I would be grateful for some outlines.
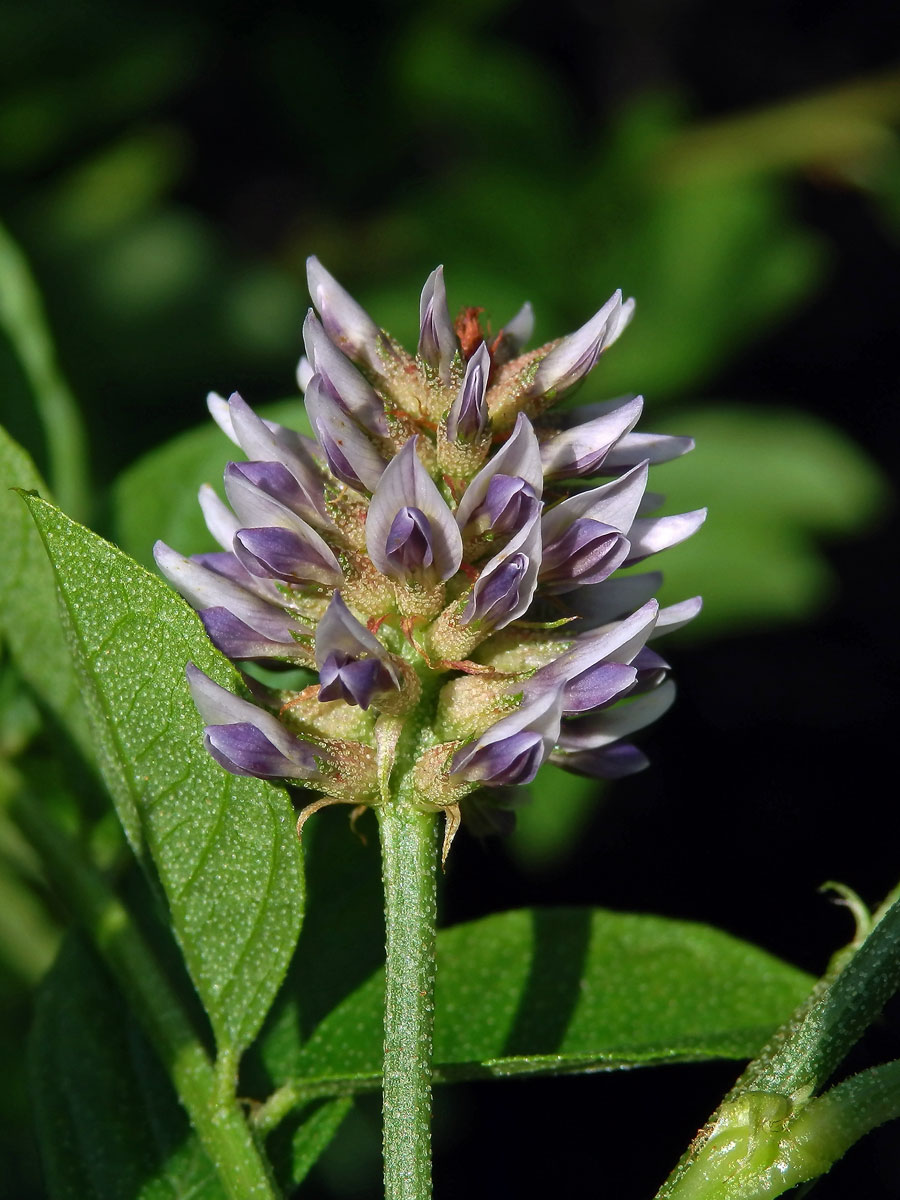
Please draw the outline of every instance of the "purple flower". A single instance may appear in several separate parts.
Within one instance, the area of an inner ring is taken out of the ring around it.
[[[339,479],[360,491],[373,491],[381,477],[386,464],[374,445],[356,422],[329,392],[322,376],[316,373],[310,380],[306,393],[307,412],[332,474]]]
[[[455,520],[462,531],[481,515],[486,514],[488,518],[488,528],[492,527],[491,513],[486,506],[492,481],[499,475],[529,485],[531,500],[540,500],[543,489],[543,473],[538,442],[531,423],[526,416],[520,414],[511,436],[469,483],[460,501]],[[524,523],[535,509],[521,512],[520,519]]]
[[[325,757],[321,749],[290,734],[274,716],[219,686],[190,662],[185,670],[194,701],[205,724],[204,737],[207,750],[220,765],[233,774],[272,779],[316,780],[321,776],[316,759]]]
[[[460,622],[465,625],[475,622],[497,631],[524,615],[531,603],[536,589],[541,560],[540,514],[536,510],[527,525],[518,532],[501,551],[486,563],[475,583]]]
[[[304,360],[308,369],[304,368],[302,390],[306,392],[313,375],[318,375],[330,395],[339,402],[343,409],[365,427],[371,428],[384,436],[388,433],[383,404],[378,395],[356,368],[333,343],[311,309],[304,322],[303,335],[308,358]]]
[[[319,701],[341,700],[366,710],[380,693],[398,691],[401,685],[401,676],[391,657],[375,636],[351,614],[339,593],[335,592],[325,613],[317,627],[315,639],[315,661],[320,674]]]
[[[541,444],[541,458],[546,478],[569,478],[595,473],[605,461],[616,445],[635,425],[642,411],[643,398],[636,397],[608,413],[553,436]]]
[[[492,787],[530,782],[552,750],[559,736],[562,707],[562,689],[548,690],[529,703],[524,703],[513,713],[493,725],[475,741],[457,751],[450,762],[450,777]]]
[[[395,580],[430,578],[442,582],[456,573],[462,560],[462,540],[452,513],[416,453],[416,437],[409,439],[385,470],[372,496],[366,523],[366,544],[372,561],[381,573]]]

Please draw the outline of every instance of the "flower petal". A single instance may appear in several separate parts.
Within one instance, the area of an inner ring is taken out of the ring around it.
[[[526,526],[516,534],[502,550],[484,565],[475,583],[461,618],[463,626],[475,621],[483,621],[492,629],[500,629],[523,616],[531,604],[536,587],[541,558],[540,513],[536,512]]]
[[[654,722],[670,708],[675,699],[675,685],[670,679],[656,689],[627,702],[580,719],[563,724],[559,739],[560,748],[575,750],[584,750],[604,747],[645,727]]]
[[[491,357],[486,345],[483,341],[468,361],[464,378],[447,416],[447,438],[452,442],[459,440],[470,442],[481,436],[490,424],[485,396],[491,367]]]
[[[666,462],[686,454],[695,448],[695,440],[690,437],[638,432],[627,432],[610,451],[603,463],[604,470],[616,470],[626,468],[642,461],[647,461],[652,465]]]
[[[202,484],[198,494],[198,500],[209,532],[221,547],[226,551],[231,551],[235,534],[240,526],[240,523],[228,507],[209,484]]]
[[[660,609],[659,616],[652,636],[657,637],[663,634],[672,632],[685,626],[697,616],[702,609],[703,604],[702,597],[697,596]]]
[[[619,478],[610,483],[575,495],[545,512],[542,524],[545,545],[556,540],[578,518],[589,518],[609,526],[628,536],[646,487],[648,468],[647,463],[641,463]]]
[[[556,751],[550,756],[550,761],[563,769],[593,778],[616,780],[635,774],[647,768],[651,764],[645,754],[635,746],[629,743],[619,743],[602,749],[570,752]]]
[[[706,520],[707,509],[703,508],[686,513],[656,518],[638,519],[633,522],[629,534],[631,549],[625,565],[640,561],[648,556],[678,544],[694,534]]]
[[[198,614],[212,643],[225,655],[234,660],[257,660],[274,659],[306,662],[307,658],[295,641],[276,640],[265,636],[240,619],[226,607],[216,606],[200,610]]]
[[[226,608],[256,631],[269,639],[287,644],[295,644],[290,630],[295,627],[284,611],[252,594],[239,584],[201,564],[182,556],[160,541],[154,545],[154,556],[159,569],[177,591],[198,611],[216,607]]]
[[[416,454],[417,435],[408,440],[384,471],[371,499],[366,522],[366,542],[370,558],[381,573],[395,579],[406,579],[406,572],[388,557],[388,542],[395,519],[403,508],[416,509],[427,518],[434,560],[433,568],[440,581],[446,580],[458,570],[462,557],[462,539],[452,513]]]
[[[319,313],[325,331],[338,348],[356,362],[363,362],[378,373],[382,373],[382,364],[378,354],[378,347],[381,335],[377,326],[365,311],[333,277],[313,255],[307,259],[307,278],[310,297]]]
[[[383,405],[378,395],[356,368],[332,342],[311,309],[304,322],[303,335],[311,370],[303,389],[306,393],[313,373],[322,376],[346,411],[365,427],[375,429],[379,434],[387,435],[388,428]]]
[[[630,300],[623,304],[621,291],[617,290],[601,309],[580,329],[564,338],[541,362],[530,391],[534,395],[559,396],[570,390],[592,370],[602,352],[614,342],[630,321],[635,301]]]
[[[386,466],[384,459],[357,423],[329,393],[323,377],[317,373],[310,381],[306,393],[307,412],[332,473],[350,486],[358,490],[374,490]]]
[[[450,774],[461,780],[477,781],[487,786],[526,783],[533,779],[540,765],[553,749],[559,735],[563,699],[561,688],[547,690],[532,700],[525,702],[514,712],[493,725],[477,740],[457,751],[450,763]]]

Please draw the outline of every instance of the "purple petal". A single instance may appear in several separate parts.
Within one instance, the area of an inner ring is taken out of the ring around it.
[[[635,684],[638,674],[636,667],[613,662],[595,664],[568,680],[564,688],[564,715],[584,713],[608,704],[628,691]]]
[[[488,786],[499,786],[505,783],[525,783],[534,778],[538,768],[553,748],[559,735],[563,691],[556,689],[547,691],[490,727],[479,739],[457,751],[450,764],[451,777],[480,782]]]
[[[638,562],[650,555],[680,543],[695,533],[706,519],[707,509],[703,508],[686,513],[652,519],[638,519],[633,522],[630,533],[631,549],[626,563]]]
[[[303,388],[304,392],[308,391],[309,381],[313,374],[320,374],[346,411],[364,427],[373,429],[386,437],[388,430],[383,405],[378,395],[360,373],[329,338],[314,313],[309,311],[303,327],[303,335],[309,361],[310,373]]]
[[[622,704],[574,721],[564,723],[559,738],[559,747],[574,750],[589,750],[601,748],[628,736],[654,722],[670,708],[675,698],[675,685],[670,679],[654,690]]]
[[[312,458],[304,447],[300,435],[264,421],[256,415],[237,393],[233,393],[228,402],[228,416],[237,442],[248,458],[254,461],[281,462],[295,478],[303,495],[303,512],[308,520],[315,520],[319,523],[330,523],[325,509],[321,477]],[[215,406],[211,410],[216,417]]]
[[[461,618],[461,623],[465,625],[475,621],[483,622],[493,629],[500,629],[524,615],[533,599],[541,562],[541,545],[539,512],[535,512],[530,521],[501,551],[487,562],[480,572]]]
[[[603,464],[618,441],[638,422],[643,406],[643,397],[636,397],[611,412],[559,433],[541,444],[541,455],[545,478],[574,477],[593,473]],[[639,460],[632,459],[629,465]]]
[[[486,345],[483,341],[468,361],[462,385],[449,411],[447,419],[447,438],[452,442],[459,440],[470,442],[480,437],[490,424],[485,396],[492,361]]]
[[[615,341],[631,319],[634,303],[632,299],[623,304],[621,292],[617,290],[601,309],[580,329],[564,338],[541,362],[531,389],[532,394],[555,397],[568,391],[584,378],[593,368],[602,352]]]
[[[633,523],[646,487],[648,468],[643,462],[613,482],[575,495],[545,512],[542,524],[545,545],[554,541],[577,519],[589,518],[609,526],[627,536]]]
[[[538,671],[528,683],[526,690],[530,693],[548,688],[554,688],[575,678],[596,665],[612,660],[620,664],[629,664],[645,644],[654,627],[658,612],[658,603],[652,599],[630,616],[609,629],[580,635],[566,652]]]
[[[647,756],[635,746],[629,743],[622,743],[603,749],[572,752],[558,751],[551,755],[550,761],[563,769],[594,778],[613,780],[621,779],[646,769],[650,765]]]
[[[446,580],[458,570],[462,557],[462,539],[452,513],[419,459],[416,450],[417,437],[411,437],[387,466],[372,496],[366,519],[366,542],[370,558],[381,573],[395,579],[406,578],[406,571],[395,563],[388,553],[388,541],[398,514],[404,509],[415,509],[426,518],[433,560],[433,570],[439,580]]]
[[[289,756],[271,742],[259,728],[249,722],[217,726],[206,726],[204,730],[204,742],[207,750],[217,763],[232,774],[267,779],[290,778],[308,780],[318,775],[312,745],[296,741],[298,749]]]
[[[306,407],[315,432],[333,474],[356,489],[373,491],[385,469],[386,463],[371,441],[356,422],[329,393],[321,375],[317,374],[311,378],[306,394]]]
[[[575,521],[560,537],[549,541],[545,538],[540,580],[542,591],[546,594],[564,593],[586,585],[596,584],[610,576],[627,557],[630,542],[617,531],[606,525],[588,518],[582,518]]]
[[[390,656],[378,639],[352,615],[339,593],[335,593],[316,630],[315,656],[320,675],[319,699],[324,701],[341,698],[366,710],[377,693],[400,688],[401,677]]]
[[[263,578],[274,577],[290,583],[315,583],[325,586],[334,586],[343,582],[343,575],[330,550],[324,556],[316,543],[303,534],[283,527],[262,527],[258,528],[241,528],[234,538],[234,551],[237,558],[248,571]]]
[[[307,277],[310,296],[319,314],[326,333],[340,350],[356,362],[364,362],[380,375],[383,369],[378,353],[380,331],[366,312],[337,282],[315,257],[307,258]]]
[[[318,696],[319,701],[342,700],[351,705],[357,705],[365,711],[377,695],[393,688],[393,681],[383,664],[377,659],[355,659],[338,652],[331,652],[324,660],[320,669],[320,685]]]
[[[406,506],[398,512],[392,523],[385,546],[385,555],[397,571],[406,574],[420,572],[432,565],[434,558],[430,523],[426,515],[417,508]]]
[[[224,479],[226,494],[242,525],[242,534],[248,530],[279,529],[289,531],[304,548],[302,561],[317,564],[317,581],[326,584],[336,585],[343,581],[343,572],[337,559],[325,541],[317,531],[283,503],[254,482],[254,477],[269,478],[254,469],[247,470],[246,465],[231,463],[226,468]],[[235,552],[247,568],[255,573],[238,551],[236,534]],[[245,538],[240,537],[245,551],[256,555],[256,550],[250,549]]]
[[[492,478],[499,474],[520,478],[530,485],[538,499],[542,496],[543,476],[539,445],[531,423],[525,415],[520,413],[511,436],[471,481],[464,492],[457,511],[456,520],[460,529],[464,529],[473,519],[476,513],[483,506]]]
[[[418,346],[418,356],[436,370],[445,385],[450,382],[450,368],[455,355],[460,352],[459,343],[449,312],[443,275],[443,267],[439,266],[429,275],[420,297],[420,334]]]
[[[211,641],[223,654],[234,660],[268,659],[272,658],[296,660],[305,657],[296,652],[298,648],[296,642],[267,638],[224,607],[212,607],[198,611],[199,616]]]

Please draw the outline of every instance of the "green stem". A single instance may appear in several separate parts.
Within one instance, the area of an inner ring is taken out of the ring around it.
[[[215,1069],[176,995],[129,912],[110,889],[101,875],[85,860],[74,840],[61,832],[36,805],[32,797],[23,795],[12,803],[13,816],[42,859],[50,879],[79,920],[122,989],[148,1037],[166,1067],[199,1138],[216,1169],[226,1195],[233,1200],[278,1200],[279,1192],[233,1096],[224,1096]]]
[[[384,1158],[385,1200],[427,1200],[431,1195],[431,1159],[430,1146],[437,847],[435,814],[420,812],[398,799],[377,809],[381,830],[386,931],[385,1044],[383,1080]]]

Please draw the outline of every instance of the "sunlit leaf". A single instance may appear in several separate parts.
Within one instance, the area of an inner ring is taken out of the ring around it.
[[[440,1078],[571,1072],[635,1065],[751,1056],[812,986],[810,977],[759,949],[706,926],[661,918],[586,909],[535,909],[500,914],[445,930],[438,934],[438,979],[435,1003],[435,1061]],[[327,1016],[295,1059],[296,1081],[315,1080],[326,1089],[329,1081],[352,1080],[365,1087],[378,1081],[382,1041],[383,976],[379,972]]]
[[[151,855],[168,900],[173,926],[193,980],[210,1017],[220,1046],[239,1049],[253,1039],[287,967],[299,932],[303,896],[300,854],[288,799],[284,791],[258,780],[231,776],[218,767],[203,748],[202,724],[190,698],[184,676],[185,662],[192,661],[224,686],[236,687],[237,674],[210,645],[198,618],[166,585],[94,534],[75,524],[46,501],[26,498],[44,541],[62,594],[103,770],[127,835],[138,856]]]

